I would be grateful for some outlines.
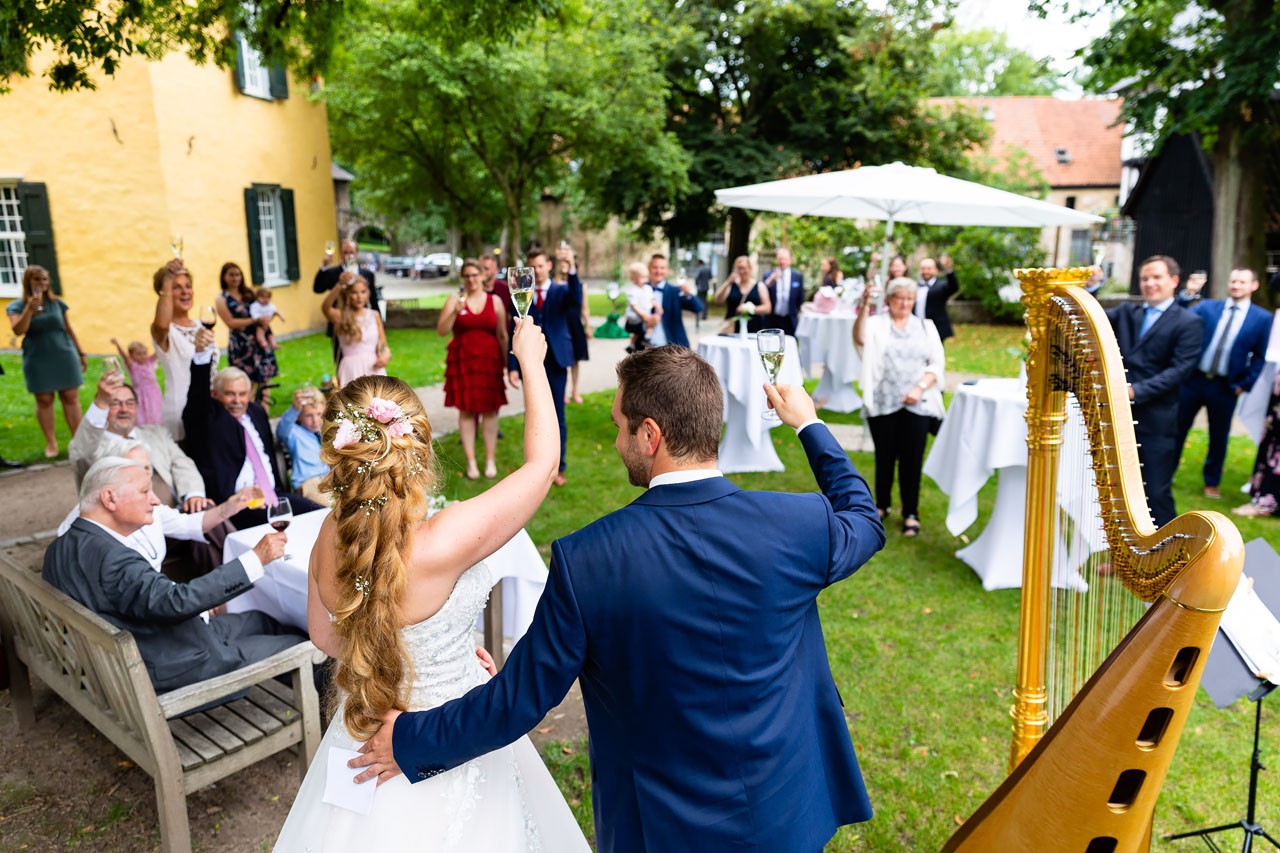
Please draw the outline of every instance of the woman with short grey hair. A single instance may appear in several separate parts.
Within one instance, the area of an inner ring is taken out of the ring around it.
[[[940,337],[932,322],[913,315],[918,283],[907,277],[891,279],[886,289],[887,312],[868,317],[873,287],[865,288],[851,336],[862,360],[861,389],[866,420],[875,445],[875,495],[878,513],[882,520],[889,516],[896,468],[903,515],[902,535],[912,537],[919,534],[918,503],[925,445],[931,428],[944,414],[941,389],[944,378],[944,353]]]

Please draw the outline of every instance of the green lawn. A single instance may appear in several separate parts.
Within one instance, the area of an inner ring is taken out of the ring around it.
[[[923,536],[905,540],[891,524],[887,548],[852,578],[827,590],[819,600],[831,664],[846,703],[846,716],[877,815],[870,823],[842,831],[828,848],[835,851],[935,850],[1003,778],[1008,746],[1010,691],[1014,678],[1019,593],[1015,590],[986,593],[971,570],[952,555],[961,544],[944,530],[946,498],[926,479],[922,503]],[[1201,692],[1162,795],[1155,822],[1156,835],[1239,819],[1246,789],[1253,706],[1241,703],[1219,712]],[[527,529],[546,555],[552,541],[631,501],[640,491],[630,486],[612,448],[615,432],[608,416],[611,393],[590,394],[585,405],[569,407],[569,487],[553,490]],[[585,830],[591,832],[590,795],[585,743],[548,744],[543,754]],[[784,473],[733,475],[732,479],[747,488],[804,491],[816,488],[798,443],[789,430],[778,429],[775,442],[788,470]],[[462,455],[457,436],[448,436],[438,447],[446,477],[441,489],[450,498],[472,497],[485,486],[461,477]],[[1179,509],[1229,507],[1237,501],[1235,494],[1216,503],[1201,499],[1197,466],[1188,463],[1176,481]],[[1248,439],[1233,439],[1224,490],[1238,489],[1252,465],[1254,451]],[[507,418],[499,451],[500,468],[510,471],[520,460],[522,419]],[[1280,549],[1274,520],[1240,519],[1245,541],[1264,535]],[[1261,803],[1280,803],[1280,784],[1273,774],[1262,774]],[[983,493],[980,518],[971,536],[984,524],[994,497],[994,478]],[[1196,430],[1188,447],[1188,459],[1199,460],[1205,435]],[[1267,726],[1272,756],[1280,746],[1280,728],[1271,716]],[[864,473],[873,468],[870,454],[852,455]],[[1188,849],[1158,841],[1156,849]]]

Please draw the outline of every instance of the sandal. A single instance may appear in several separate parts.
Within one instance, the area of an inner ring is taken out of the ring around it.
[[[919,535],[921,531],[921,526],[918,520],[913,516],[907,516],[904,520],[902,526],[902,535],[905,537],[915,537]]]
[[[486,463],[484,471],[484,476],[489,479],[493,479],[496,478],[498,473],[495,461],[491,460]]]
[[[480,476],[480,473],[474,461],[468,463],[466,473],[466,477],[471,480],[478,480]]]
[[[1244,517],[1268,517],[1273,514],[1268,510],[1253,503],[1247,503],[1232,509],[1232,513]]]

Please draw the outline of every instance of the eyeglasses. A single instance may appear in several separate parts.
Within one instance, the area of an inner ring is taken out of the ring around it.
[[[113,400],[109,402],[109,408],[127,408],[136,409],[138,405],[137,401],[133,398],[128,400]]]

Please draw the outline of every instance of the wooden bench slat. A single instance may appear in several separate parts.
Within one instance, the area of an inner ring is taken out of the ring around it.
[[[296,699],[292,687],[289,686],[276,679],[270,679],[261,682],[257,685],[296,711]]]
[[[168,721],[168,726],[176,741],[183,743],[196,752],[206,761],[215,759],[225,753],[218,746],[193,728],[182,719]]]
[[[225,706],[252,725],[266,733],[271,733],[283,727],[282,722],[247,700],[242,698],[229,703]]]
[[[245,742],[205,713],[198,713],[185,716],[182,719],[214,743],[225,752],[232,752],[244,747]]]
[[[196,753],[182,742],[175,739],[174,743],[177,750],[182,768],[184,772],[205,763],[203,759]]]
[[[299,715],[296,709],[280,700],[257,685],[252,688],[247,697],[253,704],[283,723],[288,723],[298,719]]]
[[[250,723],[240,716],[224,706],[220,706],[207,711],[208,715],[247,744],[255,742],[265,736],[265,732]]]

